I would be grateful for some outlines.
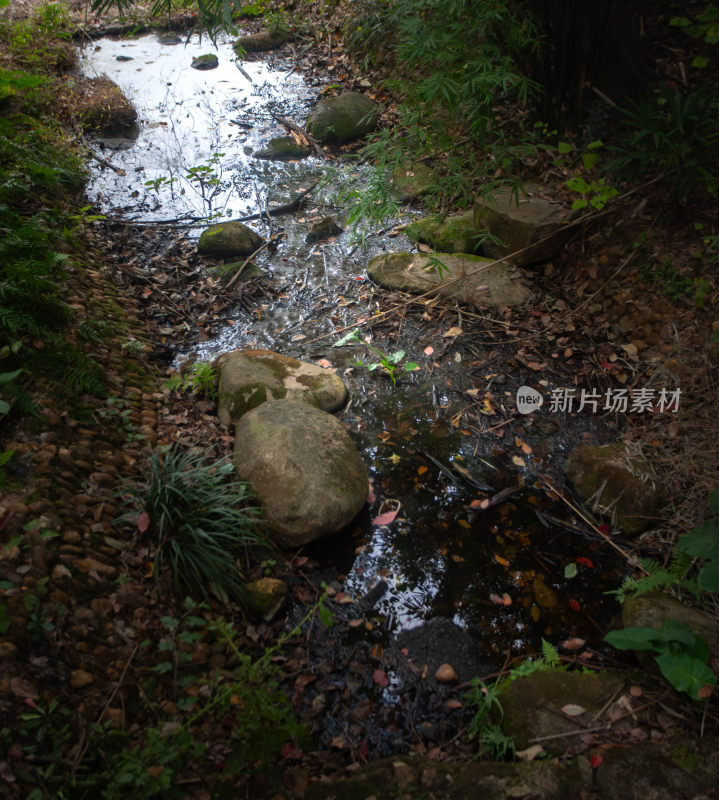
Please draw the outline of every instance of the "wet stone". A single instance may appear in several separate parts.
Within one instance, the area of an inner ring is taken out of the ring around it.
[[[343,229],[337,224],[333,218],[328,216],[312,224],[308,233],[305,239],[305,244],[313,244],[329,238],[341,233]]]
[[[204,54],[193,58],[191,65],[192,68],[198,70],[211,70],[217,68],[219,63],[218,57],[214,54]]]

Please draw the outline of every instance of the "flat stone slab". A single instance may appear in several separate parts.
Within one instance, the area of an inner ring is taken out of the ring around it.
[[[286,160],[301,159],[307,157],[311,152],[309,148],[298,144],[291,136],[281,136],[270,139],[265,147],[254,151],[253,157],[268,160]]]
[[[346,403],[348,396],[347,388],[341,378],[332,370],[264,349],[233,350],[220,356],[214,364],[218,377],[218,417],[224,425],[236,424],[244,414],[268,400],[285,398],[304,402],[329,412],[339,409]]]
[[[382,286],[412,293],[421,294],[439,287],[438,296],[474,306],[500,308],[521,305],[530,299],[530,292],[523,283],[521,274],[514,266],[504,262],[493,263],[492,260],[465,254],[440,254],[436,256],[408,253],[389,253],[375,257],[368,264],[367,271],[370,278]],[[443,267],[439,268],[434,259],[439,259]]]
[[[336,532],[348,525],[364,506],[368,493],[368,473],[345,427],[333,415],[302,402],[284,399],[267,401],[242,416],[236,427],[234,461],[238,478],[247,482],[262,504],[265,520],[276,543],[282,547],[298,547],[327,534]]]
[[[572,210],[557,202],[540,196],[544,188],[534,184],[525,184],[517,199],[509,188],[475,200],[479,225],[501,240],[501,246],[488,241],[483,242],[483,251],[488,257],[501,258],[520,250],[529,249],[511,258],[514,264],[522,266],[551,258],[562,248],[571,232],[566,226],[576,214]],[[546,241],[538,241],[552,234]]]

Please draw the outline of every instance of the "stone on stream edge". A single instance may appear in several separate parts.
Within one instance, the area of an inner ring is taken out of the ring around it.
[[[446,217],[434,215],[416,221],[407,226],[404,231],[410,241],[426,243],[436,250],[447,253],[459,253],[474,254],[480,251],[483,232],[476,221],[474,212],[470,211],[452,215]]]
[[[264,349],[238,349],[221,355],[215,362],[214,366],[218,377],[218,417],[224,425],[236,424],[244,414],[267,400],[282,399],[302,401],[325,411],[332,412],[342,407],[347,402],[348,392],[343,380],[332,370]]]
[[[311,226],[309,231],[305,238],[305,243],[309,245],[332,237],[341,233],[343,229],[338,225],[332,217],[328,216],[318,221],[314,222]]]
[[[306,131],[321,142],[341,144],[360,138],[376,128],[379,114],[377,105],[365,95],[355,92],[345,92],[339,96],[320,99],[307,118]]]
[[[295,37],[293,33],[289,31],[260,31],[260,32],[239,37],[233,44],[233,48],[235,52],[240,58],[244,57],[244,53],[249,53],[265,51],[277,48],[286,43],[292,41]]]
[[[390,184],[396,197],[399,202],[405,202],[424,195],[428,193],[437,180],[437,176],[434,170],[422,163],[418,162],[400,166],[393,171],[390,177]]]
[[[238,479],[247,482],[262,504],[266,523],[275,542],[282,547],[298,547],[327,534],[339,531],[357,515],[365,504],[368,492],[368,472],[344,426],[331,414],[302,402],[284,399],[268,401],[245,414],[236,425],[234,461]]]
[[[539,196],[544,187],[527,183],[519,192],[517,205],[512,189],[501,190],[475,200],[479,227],[487,230],[501,241],[501,246],[486,240],[482,248],[485,255],[495,258],[501,258],[533,244],[547,235],[552,234],[547,240],[512,258],[513,263],[521,266],[549,259],[560,250],[573,230],[565,226],[577,214],[558,202]]]
[[[438,296],[479,307],[486,306],[497,308],[522,305],[530,298],[530,294],[523,282],[521,274],[515,267],[505,262],[494,263],[489,259],[459,253],[438,255],[444,267],[441,277],[427,255],[408,253],[390,253],[377,256],[370,261],[367,267],[368,276],[377,283],[388,288],[420,294],[439,286]],[[460,276],[467,276],[455,283],[449,282]]]
[[[74,102],[74,107],[83,128],[104,134],[126,133],[133,129],[137,116],[137,112],[131,103],[125,96],[119,86],[105,76],[101,76],[86,81],[81,79],[78,83],[78,94]]]
[[[307,157],[310,153],[310,148],[298,144],[291,136],[278,136],[269,140],[265,148],[259,149],[253,152],[253,157],[261,159],[272,160],[282,160],[299,159]]]
[[[255,252],[265,241],[262,237],[249,227],[240,222],[232,221],[213,225],[203,231],[199,239],[197,248],[199,254],[216,257],[248,256]]]
[[[504,712],[501,725],[504,733],[515,740],[517,750],[523,750],[530,744],[529,740],[578,730],[577,724],[562,714],[560,709],[568,703],[579,705],[593,715],[603,707],[614,691],[625,683],[626,676],[607,671],[599,673],[566,672],[562,670],[545,669],[524,677],[519,677],[501,687],[499,699]],[[555,738],[540,742],[547,752],[559,755],[567,750],[567,739]]]
[[[193,58],[191,63],[191,67],[197,70],[211,70],[217,68],[219,63],[217,55],[213,54],[204,54]]]
[[[642,457],[629,453],[623,443],[618,442],[600,446],[581,445],[570,454],[566,468],[566,475],[582,499],[586,501],[598,492],[598,510],[616,521],[616,525],[628,535],[637,534],[650,527],[662,503],[662,496],[652,478],[651,467]]]
[[[287,593],[287,586],[282,580],[269,577],[264,577],[243,585],[246,593],[246,600],[248,607],[266,619],[271,619],[282,604]]]

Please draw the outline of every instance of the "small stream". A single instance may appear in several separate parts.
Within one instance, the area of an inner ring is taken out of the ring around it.
[[[602,542],[571,529],[581,523],[560,501],[551,499],[539,477],[539,470],[560,486],[562,461],[587,432],[601,439],[611,438],[596,419],[570,420],[571,427],[544,410],[495,431],[487,431],[503,417],[483,415],[475,393],[491,390],[498,404],[535,378],[512,359],[512,345],[465,320],[463,337],[446,338],[444,332],[459,321],[407,319],[385,349],[404,348],[421,370],[401,378],[396,386],[353,365],[361,350],[330,348],[344,326],[375,311],[377,289],[366,279],[365,264],[377,252],[412,249],[403,235],[373,235],[366,250],[350,242],[347,230],[330,242],[308,247],[304,241],[311,219],[330,213],[343,225],[342,211],[329,188],[313,195],[313,207],[275,221],[287,234],[275,254],[262,253],[257,262],[273,279],[273,298],[256,317],[238,309],[236,322],[184,355],[208,360],[232,348],[261,346],[306,360],[329,359],[347,381],[353,399],[343,416],[369,470],[376,500],[345,532],[329,538],[308,552],[345,575],[345,591],[360,597],[381,577],[390,588],[376,606],[377,619],[388,633],[414,627],[435,616],[447,617],[472,634],[494,664],[539,647],[542,636],[556,645],[574,636],[596,643],[616,606],[604,592],[616,586],[622,565]],[[263,162],[250,155],[273,136],[284,134],[268,111],[302,122],[320,91],[299,74],[292,61],[276,56],[241,64],[251,81],[237,68],[229,41],[163,45],[155,34],[134,39],[99,39],[84,54],[82,70],[88,75],[107,74],[139,109],[137,137],[96,139],[95,147],[124,174],[97,167],[88,186],[88,198],[106,214],[144,222],[190,219],[213,213],[232,219],[287,201],[324,175],[324,165],[314,157],[296,162]],[[190,67],[193,56],[216,51],[219,68],[201,72]],[[513,487],[517,490],[509,499],[487,510],[477,509],[477,501]],[[399,506],[397,517],[389,526],[372,524],[380,512]],[[361,180],[362,172],[353,161],[338,166],[344,177]],[[198,237],[203,227],[189,227],[186,236]],[[196,178],[208,166],[214,180]]]

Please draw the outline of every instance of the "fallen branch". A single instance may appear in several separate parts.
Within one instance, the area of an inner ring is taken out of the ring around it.
[[[117,174],[121,176],[125,176],[127,171],[114,165],[108,160],[102,156],[98,155],[90,146],[87,150],[89,156],[103,166],[112,170]]]
[[[336,160],[335,157],[328,154],[324,151],[316,140],[300,126],[285,117],[277,115],[270,111],[270,114],[276,122],[291,131],[296,133],[304,139],[308,146],[312,147],[320,158],[325,159]]]
[[[229,289],[237,280],[249,262],[259,253],[264,249],[275,243],[285,233],[279,232],[266,241],[252,253],[249,255],[227,284],[225,289]]]
[[[266,216],[277,216],[292,212],[298,209],[302,204],[307,195],[318,185],[319,181],[316,181],[309,187],[288,203],[272,208],[266,209],[260,212],[238,218],[231,221],[236,221],[243,222],[256,219],[260,219]]]

